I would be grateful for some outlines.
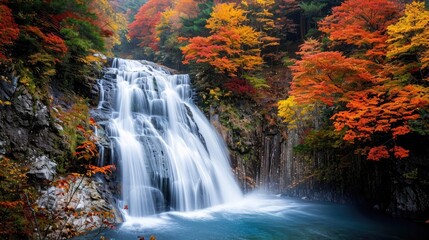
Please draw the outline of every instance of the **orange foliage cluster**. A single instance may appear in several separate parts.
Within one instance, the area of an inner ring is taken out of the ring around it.
[[[43,33],[41,29],[39,27],[33,26],[26,26],[21,30],[23,31],[27,34],[31,35],[39,39],[40,40],[45,51],[55,54],[57,54],[60,56],[64,56],[67,52],[67,47],[64,40],[60,37],[52,33],[46,33],[48,34]]]
[[[89,177],[98,173],[105,175],[112,173],[116,169],[115,165],[97,166],[90,163],[99,157],[98,153],[98,149],[95,143],[95,138],[91,130],[86,130],[82,125],[78,125],[76,128],[82,135],[86,140],[82,142],[79,146],[77,146],[73,155],[79,160],[84,160],[84,164],[86,171],[85,175]],[[93,127],[97,127],[97,124],[93,118],[89,118],[89,124]]]
[[[296,97],[297,101],[301,103],[312,103],[320,101],[329,106],[350,99],[355,91],[363,90],[374,84],[384,81],[375,75],[377,67],[373,62],[366,60],[345,57],[341,52],[321,52],[313,54],[304,54],[301,60],[291,67],[293,72],[294,80],[291,85],[291,89],[290,94]]]
[[[89,140],[87,140],[77,147],[75,152],[72,154],[77,157],[78,160],[83,160],[81,159],[88,161],[93,159],[97,157],[98,155],[97,147],[96,146],[94,142]]]
[[[19,35],[19,29],[13,18],[11,10],[6,6],[0,3],[0,56],[0,60],[5,60],[8,58],[5,56],[6,48],[7,46],[12,44],[18,37]]]
[[[415,62],[409,60],[421,56],[413,50],[412,46],[418,47],[422,51],[427,51],[426,42],[420,36],[424,30],[423,25],[429,23],[429,12],[424,9],[423,3],[414,3],[407,5],[405,16],[400,19],[403,9],[403,5],[396,1],[384,0],[347,0],[340,6],[334,8],[332,14],[321,21],[319,30],[327,34],[331,42],[327,44],[328,49],[337,49],[341,51],[322,51],[321,43],[313,39],[309,40],[301,46],[299,54],[303,57],[292,66],[293,78],[290,94],[301,104],[322,103],[334,110],[331,116],[332,123],[336,131],[344,133],[343,140],[357,145],[369,160],[378,160],[386,158],[404,158],[409,156],[410,151],[401,146],[401,137],[407,135],[415,133],[413,126],[416,122],[423,121],[420,111],[429,109],[429,89],[426,84],[420,84],[425,76],[426,66],[424,62],[419,65]],[[411,15],[426,19],[419,24],[408,21]],[[406,41],[400,40],[400,36],[405,36],[410,40]],[[420,75],[415,73],[416,66],[420,68]],[[388,51],[393,57],[388,59]],[[344,45],[348,46],[345,51]],[[414,58],[409,57],[414,54]]]
[[[199,63],[207,63],[219,71],[234,76],[239,72],[245,70],[253,70],[262,65],[263,61],[260,55],[260,49],[258,48],[260,33],[256,31],[250,26],[243,25],[247,19],[245,15],[246,11],[234,4],[228,3],[215,5],[210,17],[207,21],[206,28],[210,29],[211,35],[207,37],[196,37],[189,39],[189,44],[181,48],[184,58],[183,64],[188,64],[192,61]]]
[[[417,120],[420,118],[419,111],[419,107],[429,106],[428,89],[409,85],[398,91],[394,89],[387,91],[381,87],[376,87],[372,89],[355,93],[353,99],[346,104],[347,110],[338,112],[332,117],[335,129],[339,131],[347,129],[344,136],[344,140],[354,143],[356,141],[366,142],[371,141],[374,135],[379,134],[389,134],[394,141],[401,136],[409,133],[412,131],[408,123],[410,120]],[[408,151],[403,151],[396,146],[389,150],[394,150],[396,156],[401,156],[401,158],[407,156]]]
[[[365,55],[375,58],[385,56],[385,49],[387,45],[386,41],[388,37],[385,33],[388,26],[397,21],[402,9],[400,4],[394,0],[355,0],[351,1],[349,0],[337,7],[333,8],[333,14],[323,19],[319,24],[319,30],[328,34],[331,41],[335,41],[334,45],[342,42],[354,45],[360,49],[364,50]]]
[[[99,166],[91,165],[92,164],[88,165],[87,176],[91,176],[96,174],[99,173],[103,174],[104,175],[110,174],[116,169],[115,165],[108,165],[100,167]]]
[[[195,37],[189,40],[189,44],[181,49],[185,55],[183,63],[187,65],[190,61],[194,61],[198,63],[207,63],[209,64],[219,71],[228,73],[233,76],[240,70],[251,70],[262,64],[262,59],[257,55],[247,53],[244,49],[247,45],[246,41],[246,37],[253,37],[254,33],[248,28],[235,29],[221,28],[217,33],[207,37]]]

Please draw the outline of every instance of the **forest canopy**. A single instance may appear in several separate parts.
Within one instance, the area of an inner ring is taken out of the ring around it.
[[[225,2],[180,0],[176,1],[150,0],[138,12],[135,19],[129,26],[130,36],[138,41],[138,51],[146,57],[175,68],[218,75],[225,80],[220,86],[227,91],[233,86],[237,95],[239,86],[252,97],[262,94],[261,86],[266,86],[262,77],[257,82],[252,76],[257,76],[269,66],[289,65],[293,75],[289,92],[283,94],[294,101],[279,101],[279,116],[285,117],[284,122],[296,124],[292,110],[297,114],[298,109],[315,109],[313,121],[317,118],[324,119],[324,128],[337,132],[345,143],[353,145],[356,153],[364,155],[370,160],[379,160],[385,158],[404,158],[410,156],[410,149],[404,144],[412,135],[423,139],[426,135],[428,100],[428,46],[427,42],[428,12],[423,1],[376,0],[319,1],[300,1],[288,0]],[[310,129],[314,127],[309,117],[300,126]],[[299,42],[303,43],[297,50],[296,46]],[[255,90],[245,90],[250,86]],[[294,108],[286,107],[293,103]]]
[[[429,2],[413,0],[244,0],[240,1],[196,0],[0,0],[0,87],[7,85],[34,100],[33,110],[43,103],[53,120],[46,124],[67,143],[56,147],[67,153],[65,159],[58,160],[63,173],[70,173],[72,177],[89,177],[96,173],[109,174],[115,166],[96,166],[91,163],[99,156],[93,131],[95,121],[89,117],[90,97],[107,56],[149,60],[192,75],[197,95],[194,100],[208,113],[215,114],[221,123],[230,128],[233,149],[244,165],[255,167],[254,177],[259,177],[260,163],[245,161],[262,157],[258,145],[241,138],[263,130],[285,142],[291,132],[299,137],[294,154],[306,153],[305,165],[318,151],[329,154],[338,165],[319,166],[318,159],[314,160],[314,172],[310,178],[328,169],[321,179],[346,175],[344,169],[354,165],[349,162],[358,159],[368,164],[392,163],[386,171],[396,172],[397,162],[425,154],[429,137]],[[31,201],[37,201],[36,191],[29,181],[25,164],[10,158],[14,154],[9,152],[4,157],[0,153],[0,189],[4,197],[0,202],[0,209],[7,216],[0,221],[0,234],[18,234],[29,237],[35,227],[26,215]],[[427,171],[419,165],[400,176],[408,186],[408,179],[420,180],[418,174],[427,176]],[[4,92],[1,88],[0,110],[13,108],[13,100],[15,92],[4,98]],[[44,228],[47,235],[55,221],[42,210],[38,209],[45,222]],[[60,112],[54,105],[64,105],[73,101]],[[65,99],[54,101],[53,91]],[[223,120],[219,113],[226,113]]]

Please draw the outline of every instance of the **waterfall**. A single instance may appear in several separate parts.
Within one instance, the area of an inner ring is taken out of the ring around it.
[[[100,91],[100,101],[97,109],[110,117],[99,123],[104,129],[113,146],[112,161],[117,164],[118,171],[122,173],[121,203],[128,216],[137,217],[149,215],[169,210],[180,211],[189,211],[224,203],[233,202],[241,198],[241,192],[233,176],[229,163],[227,150],[222,140],[203,114],[192,102],[192,90],[190,84],[189,76],[183,74],[173,75],[166,70],[153,64],[133,60],[115,59],[112,67],[108,69],[103,78],[98,83]]]

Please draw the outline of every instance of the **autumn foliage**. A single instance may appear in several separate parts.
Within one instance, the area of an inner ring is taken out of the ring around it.
[[[349,44],[355,46],[355,51],[360,52],[371,58],[383,57],[385,54],[385,49],[387,45],[386,41],[388,37],[386,34],[386,28],[397,20],[401,11],[401,6],[396,0],[357,0],[351,1],[349,0],[337,7],[333,8],[332,14],[324,19],[319,24],[319,29],[328,35],[334,46],[338,44]]]
[[[157,50],[157,37],[156,26],[160,23],[161,17],[162,12],[166,10],[171,4],[169,0],[150,0],[141,7],[135,17],[135,20],[128,26],[129,30],[129,35],[131,38],[135,38],[140,41],[139,46],[147,46]]]
[[[45,85],[55,78],[60,80],[68,87],[76,87],[85,80],[78,73],[88,72],[89,64],[88,58],[96,51],[102,51],[108,55],[114,45],[120,43],[120,32],[126,28],[125,19],[121,14],[114,12],[108,0],[93,0],[89,1],[69,0],[57,0],[55,1],[0,1],[0,60],[12,60],[9,64],[13,62],[14,68],[19,70],[20,84],[24,85],[34,94],[42,95],[47,90]]]
[[[291,86],[291,90],[290,94],[295,96],[297,101],[303,103],[322,102],[329,106],[346,101],[353,97],[352,95],[355,91],[364,90],[383,81],[383,79],[376,76],[378,66],[370,61],[362,59],[349,58],[338,52],[321,52],[314,54],[304,54],[301,61],[297,61],[296,65],[291,67],[293,72],[294,80]]]
[[[189,44],[181,49],[184,55],[184,64],[188,64],[192,61],[198,63],[207,63],[219,71],[233,76],[242,71],[254,70],[263,63],[260,53],[260,49],[258,47],[260,34],[251,27],[244,25],[247,20],[244,10],[234,4],[228,3],[216,5],[214,8],[210,18],[207,21],[206,27],[210,30],[211,35],[207,37],[196,37],[189,39]]]
[[[19,30],[18,26],[14,21],[11,9],[4,5],[0,2],[0,57],[0,61],[3,60],[7,59],[5,52],[7,52],[7,48],[8,46],[13,44],[14,41],[18,38],[19,34]]]
[[[309,104],[322,104],[331,109],[329,117],[334,130],[342,134],[344,141],[356,146],[356,152],[366,155],[369,160],[377,160],[389,158],[407,158],[411,151],[402,146],[402,137],[414,134],[426,134],[418,126],[426,126],[425,119],[421,116],[429,107],[429,89],[424,81],[427,76],[426,52],[428,48],[426,33],[429,19],[423,3],[414,2],[407,5],[404,13],[403,5],[396,1],[381,0],[369,1],[348,0],[339,6],[334,8],[332,14],[320,22],[319,29],[326,34],[330,41],[323,52],[322,44],[314,39],[310,39],[302,45],[299,53],[301,57],[292,68],[293,73],[290,94],[301,107],[296,109],[302,109]],[[279,116],[286,117],[292,123],[290,109],[284,107],[285,102],[280,102]],[[331,49],[337,51],[325,51]]]
[[[250,84],[249,84],[247,80],[236,77],[234,77],[232,78],[224,84],[225,88],[230,91],[234,93],[234,95],[239,96],[251,96],[255,94],[256,93],[256,89]]]
[[[393,72],[402,78],[407,78],[412,81],[429,80],[429,40],[427,36],[429,35],[429,11],[425,9],[425,6],[423,2],[413,2],[406,7],[404,16],[395,23],[387,28],[388,40],[389,45],[387,55],[394,63]]]

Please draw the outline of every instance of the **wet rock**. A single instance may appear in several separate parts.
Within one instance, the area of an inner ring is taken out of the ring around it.
[[[91,117],[97,122],[101,122],[109,120],[111,115],[111,111],[106,110],[106,111],[103,109],[94,109],[96,110],[91,110],[90,113]]]
[[[38,205],[43,207],[47,209],[52,209],[56,208],[57,200],[56,188],[52,186],[53,187],[49,187],[47,190],[43,191],[41,197],[39,198]]]
[[[103,60],[107,60],[107,58],[104,54],[100,53],[96,53],[92,55],[96,57],[97,57]]]
[[[56,123],[54,123],[53,126],[58,132],[62,132],[64,130],[62,126],[60,124]]]
[[[91,189],[89,192],[89,193],[91,200],[97,200],[101,199],[101,196],[97,190]]]
[[[7,97],[12,97],[8,99],[12,104],[9,106],[0,106],[0,142],[2,142],[0,149],[1,154],[5,155],[18,161],[26,162],[34,156],[46,155],[53,159],[61,158],[66,150],[65,141],[61,135],[61,128],[60,124],[57,120],[52,118],[49,107],[42,102],[33,98],[29,92],[22,86],[12,89],[13,85],[10,83],[0,83],[0,96],[3,100]],[[54,112],[58,113],[58,109],[52,108]],[[51,122],[55,123],[54,127]]]

